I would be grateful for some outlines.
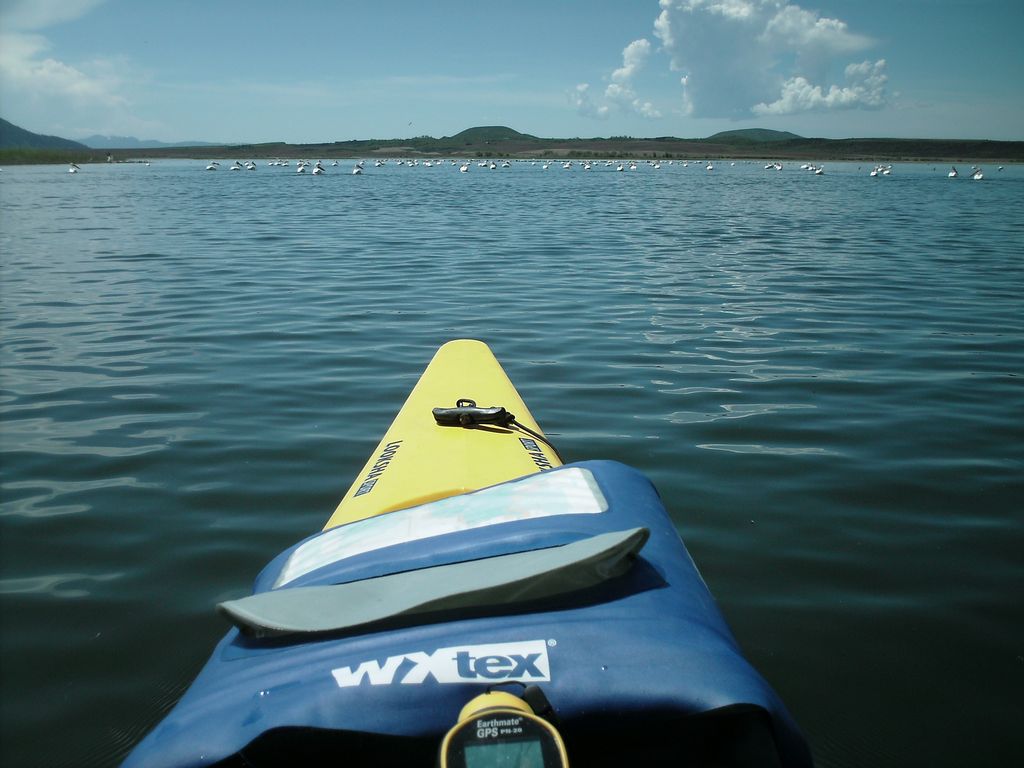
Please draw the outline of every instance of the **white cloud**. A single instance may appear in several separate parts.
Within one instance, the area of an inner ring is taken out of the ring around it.
[[[646,118],[652,119],[661,118],[661,112],[653,103],[639,98],[635,90],[634,79],[645,66],[652,50],[652,44],[646,39],[638,39],[628,44],[622,51],[622,65],[611,73],[610,80],[603,93],[603,103],[597,105],[590,96],[588,84],[580,84],[572,95],[572,99],[577,111],[580,115],[605,119],[613,108],[625,112],[631,112]]]
[[[0,83],[8,96],[19,93],[30,94],[35,101],[51,98],[66,99],[74,104],[119,107],[126,105],[126,100],[118,92],[121,82],[116,72],[121,68],[108,60],[96,60],[87,63],[88,72],[46,55],[50,45],[44,37],[30,33],[10,33],[0,35]]]
[[[796,5],[786,5],[770,18],[762,34],[763,40],[770,45],[783,49],[801,50],[818,47],[839,53],[850,53],[861,50],[871,45],[870,39],[850,32],[846,23],[840,20],[821,17]]]
[[[843,20],[825,17],[784,0],[660,0],[661,11],[654,23],[654,33],[669,58],[671,69],[683,73],[683,112],[696,117],[743,118],[758,114],[791,114],[802,111],[881,107],[887,102],[885,62],[850,64],[845,70],[846,86],[833,83],[850,56],[874,46],[874,40],[851,31]]]
[[[0,11],[0,87],[3,93],[6,117],[33,119],[32,129],[51,132],[63,129],[82,136],[82,130],[73,126],[93,125],[112,130],[134,122],[127,112],[129,104],[123,73],[135,70],[126,61],[107,58],[97,58],[72,62],[61,59],[43,32],[48,27],[72,21],[90,12],[106,0],[5,0]]]
[[[650,42],[645,39],[639,39],[630,43],[623,51],[623,66],[612,73],[611,78],[614,83],[628,83],[642,69],[650,54],[651,48]]]
[[[882,59],[873,63],[869,61],[847,66],[845,72],[849,85],[843,88],[833,84],[827,91],[820,86],[813,85],[803,77],[797,76],[783,83],[780,98],[770,104],[760,103],[753,108],[754,113],[760,115],[785,115],[803,112],[856,108],[877,108],[885,105],[886,61]]]
[[[577,85],[570,95],[570,99],[578,114],[587,117],[602,119],[606,119],[610,110],[607,106],[599,106],[594,103],[590,97],[589,92],[590,84],[585,83]]]

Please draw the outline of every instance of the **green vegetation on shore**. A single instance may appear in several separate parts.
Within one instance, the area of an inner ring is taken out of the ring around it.
[[[540,138],[500,126],[472,128],[450,137],[435,138],[427,136],[405,139],[340,141],[315,144],[272,143],[98,150],[93,149],[17,148],[0,149],[0,164],[104,161],[109,153],[114,161],[150,158],[341,158],[384,156],[475,158],[492,157],[523,158],[549,158],[721,159],[812,159],[820,161],[913,161],[952,162],[980,161],[1024,162],[1024,142],[971,140],[901,139],[872,138],[852,139],[825,139],[803,138],[791,133],[758,129],[726,131],[704,139],[611,137],[577,138]]]

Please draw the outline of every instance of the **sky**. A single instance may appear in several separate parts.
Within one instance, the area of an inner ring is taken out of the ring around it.
[[[761,127],[826,138],[868,137],[1024,140],[1024,0],[749,0],[291,0],[0,0],[0,117],[33,132],[78,139],[98,134],[168,141],[317,143],[343,140],[449,136],[474,126],[500,125],[545,138],[708,136],[722,130]]]

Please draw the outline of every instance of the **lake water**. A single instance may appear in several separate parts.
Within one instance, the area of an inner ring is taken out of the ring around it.
[[[805,732],[819,766],[1006,766],[1023,755],[1024,613],[1024,167],[985,168],[985,180],[947,179],[948,165],[899,164],[890,176],[869,178],[870,163],[828,164],[822,176],[746,162],[592,170],[520,162],[503,169],[385,165],[353,176],[351,160],[319,177],[261,163],[257,172],[229,172],[227,158],[216,173],[197,160],[114,165],[7,167],[0,174],[0,463],[3,489],[0,510],[0,764],[14,766],[114,766],[176,701],[226,629],[213,604],[246,594],[257,571],[279,550],[322,527],[438,345],[459,336],[486,340],[565,459],[611,458],[629,463],[651,476],[746,653],[781,695]]]

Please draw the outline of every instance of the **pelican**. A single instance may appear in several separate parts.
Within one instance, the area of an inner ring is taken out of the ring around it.
[[[983,173],[981,168],[977,168],[971,175],[972,180],[983,180]]]
[[[354,167],[352,171],[353,176],[354,175],[359,175],[363,173],[363,169],[361,165],[357,163]]]
[[[960,175],[954,165],[951,169],[948,174],[948,178],[956,178]]]
[[[79,171],[79,167],[76,163],[72,162],[71,162],[68,169],[68,173],[76,173]]]
[[[211,161],[206,168],[207,171],[212,171],[217,170],[219,166],[219,162],[215,161]]]
[[[461,173],[467,173],[469,170],[469,162],[462,164],[459,169]]]
[[[318,175],[323,174],[325,170],[320,160],[318,160],[314,166],[313,173],[314,175]]]
[[[706,167],[706,170],[709,171],[715,170],[713,164],[709,162]]]

